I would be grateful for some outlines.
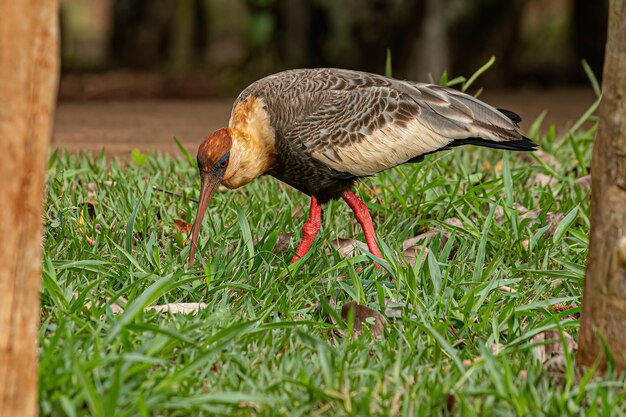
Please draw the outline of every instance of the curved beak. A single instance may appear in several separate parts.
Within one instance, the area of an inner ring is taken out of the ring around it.
[[[208,206],[222,179],[222,175],[212,172],[208,173],[201,173],[201,183],[200,198],[196,217],[192,231],[192,238],[188,261],[188,266],[191,266],[193,263],[197,247],[198,238],[203,218]]]

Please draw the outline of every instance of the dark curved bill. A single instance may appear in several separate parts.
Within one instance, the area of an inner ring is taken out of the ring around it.
[[[197,243],[202,222],[204,216],[210,202],[221,181],[222,178],[212,173],[201,174],[201,184],[200,197],[197,214],[193,226],[192,233],[192,237],[188,261],[188,267],[193,264],[194,259],[197,248]]]

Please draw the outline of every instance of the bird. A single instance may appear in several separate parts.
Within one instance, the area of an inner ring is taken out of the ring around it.
[[[514,151],[533,151],[538,146],[519,131],[520,116],[512,111],[496,108],[458,90],[438,85],[401,80],[370,73],[336,68],[313,68],[288,70],[264,77],[246,87],[234,102],[228,127],[218,129],[207,136],[198,147],[197,162],[200,178],[200,198],[196,217],[193,224],[188,264],[193,265],[202,221],[213,195],[220,184],[232,189],[239,188],[264,175],[269,175],[311,197],[308,218],[302,227],[302,237],[290,263],[298,262],[311,249],[321,227],[322,205],[333,199],[343,199],[352,210],[363,231],[369,251],[375,256],[382,259],[368,207],[352,191],[356,182],[402,164],[421,162],[426,155],[463,145],[472,145]]]

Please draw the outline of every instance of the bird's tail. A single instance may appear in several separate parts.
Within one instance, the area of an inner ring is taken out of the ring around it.
[[[497,142],[480,138],[470,138],[455,140],[446,146],[446,148],[450,148],[465,145],[473,145],[497,149],[500,149],[512,151],[533,151],[537,149],[537,145],[530,139],[522,136],[520,139],[507,141]]]
[[[447,145],[447,148],[455,147],[465,145],[472,145],[512,151],[533,151],[537,149],[537,145],[530,139],[519,134],[519,138],[509,140],[497,141],[477,137],[473,137],[462,139],[458,139]],[[504,109],[497,108],[497,110],[517,125],[522,120],[520,116],[514,112]]]

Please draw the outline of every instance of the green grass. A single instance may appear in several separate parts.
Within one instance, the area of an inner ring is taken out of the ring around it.
[[[365,253],[348,260],[339,258],[329,242],[334,237],[364,238],[346,205],[336,201],[325,208],[321,234],[311,255],[303,262],[288,268],[295,246],[280,254],[273,250],[280,233],[289,232],[298,237],[303,219],[292,214],[296,205],[308,209],[308,198],[270,178],[263,178],[236,192],[217,193],[202,228],[196,267],[186,271],[186,234],[176,231],[174,218],[192,222],[197,206],[187,198],[197,196],[199,179],[187,158],[134,155],[128,165],[98,157],[61,155],[49,158],[46,194],[39,379],[41,414],[57,416],[187,416],[444,415],[618,415],[626,413],[623,377],[578,374],[568,354],[563,372],[556,379],[536,357],[533,336],[548,328],[567,332],[578,338],[579,322],[567,316],[580,310],[589,228],[589,193],[574,181],[587,172],[595,124],[592,120],[556,141],[554,128],[541,135],[531,132],[544,151],[560,160],[560,167],[524,161],[517,155],[468,147],[431,156],[424,163],[397,168],[362,182],[357,191],[371,208],[388,271],[378,271]],[[340,305],[353,299],[383,313],[389,301],[403,303],[381,339],[373,342],[371,334],[341,338],[331,320],[330,296]],[[444,248],[432,240],[423,266],[408,267],[399,259],[404,239],[438,227],[454,231]],[[206,302],[208,307],[194,315],[156,313],[144,307],[171,302]],[[513,204],[567,214],[551,236],[544,214],[535,219],[521,219]],[[529,186],[528,181],[536,173],[554,175],[559,181],[552,187]],[[495,203],[504,206],[504,219],[500,224],[491,217]],[[449,216],[461,219],[462,229],[442,225]],[[576,305],[575,309],[559,313],[552,307],[558,303]],[[180,192],[181,198],[158,192],[152,186]],[[121,315],[113,315],[112,304],[125,308]],[[517,292],[499,290],[504,284]]]

